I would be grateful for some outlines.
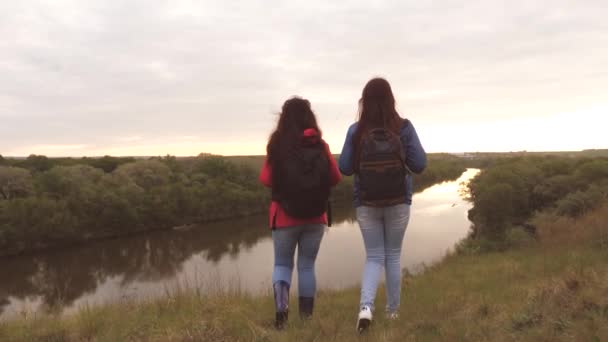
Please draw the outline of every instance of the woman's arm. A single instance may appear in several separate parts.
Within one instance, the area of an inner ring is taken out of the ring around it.
[[[426,168],[427,162],[426,153],[424,149],[421,144],[413,124],[409,121],[407,125],[401,130],[401,141],[405,144],[406,152],[406,165],[412,172],[416,173],[420,173]]]
[[[343,147],[339,159],[339,169],[342,174],[349,176],[353,174],[354,170],[354,152],[353,137],[356,130],[357,125],[355,123],[349,127]]]

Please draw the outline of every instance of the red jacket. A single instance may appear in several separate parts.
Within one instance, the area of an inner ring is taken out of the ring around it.
[[[299,219],[289,216],[282,208],[278,202],[272,201],[270,205],[269,214],[269,224],[271,228],[273,225],[273,219],[276,212],[275,228],[283,228],[298,225],[316,223],[327,224],[327,218],[325,213],[318,217],[306,219]],[[330,165],[330,181],[332,186],[335,186],[341,179],[341,175],[336,162],[331,153],[328,145],[323,141]],[[266,159],[260,173],[259,179],[261,183],[268,187],[272,187],[272,169],[267,160]],[[305,130],[303,133],[303,138],[308,139],[320,138],[317,130],[311,128]]]

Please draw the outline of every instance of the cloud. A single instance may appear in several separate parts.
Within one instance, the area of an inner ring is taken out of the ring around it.
[[[604,91],[608,86],[608,28],[603,17],[607,5],[602,1],[468,1],[465,6],[461,1],[424,2],[414,1],[353,1],[343,4],[315,1],[279,3],[267,1],[215,1],[52,1],[3,2],[0,7],[0,110],[0,153],[44,145],[89,145],[115,152],[113,138],[140,132],[139,151],[149,147],[151,155],[158,140],[170,141],[179,136],[197,136],[221,146],[246,137],[260,142],[259,153],[264,151],[263,143],[274,124],[274,114],[286,98],[297,93],[310,98],[334,150],[341,142],[346,126],[353,121],[358,96],[365,81],[375,75],[386,75],[395,90],[401,112],[424,126],[460,123],[475,124],[580,110],[606,103]],[[436,145],[439,151],[450,145]]]

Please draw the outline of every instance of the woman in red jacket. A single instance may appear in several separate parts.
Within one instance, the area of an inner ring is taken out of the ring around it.
[[[277,329],[282,329],[287,322],[288,312],[289,292],[293,270],[295,250],[298,246],[298,257],[297,262],[298,278],[299,311],[301,318],[310,318],[313,311],[316,283],[314,267],[316,258],[327,221],[326,210],[330,186],[335,186],[341,178],[340,172],[327,144],[321,138],[321,132],[317,125],[315,116],[308,101],[297,96],[286,101],[283,105],[276,129],[272,134],[267,145],[267,156],[260,175],[260,182],[272,189],[272,200],[269,212],[274,248],[274,257],[273,286],[276,310],[275,325]]]

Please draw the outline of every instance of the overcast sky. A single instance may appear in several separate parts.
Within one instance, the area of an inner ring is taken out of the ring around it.
[[[326,138],[335,154],[340,151],[347,128],[356,119],[357,101],[365,82],[373,76],[385,76],[393,86],[400,113],[411,120],[428,152],[455,151],[576,150],[590,148],[608,148],[608,1],[496,1],[360,1],[338,2],[316,0],[280,2],[276,1],[29,1],[0,1],[0,155],[17,156],[35,154],[80,156],[85,155],[195,155],[201,152],[224,154],[262,154],[282,103],[293,94],[310,99]]]

